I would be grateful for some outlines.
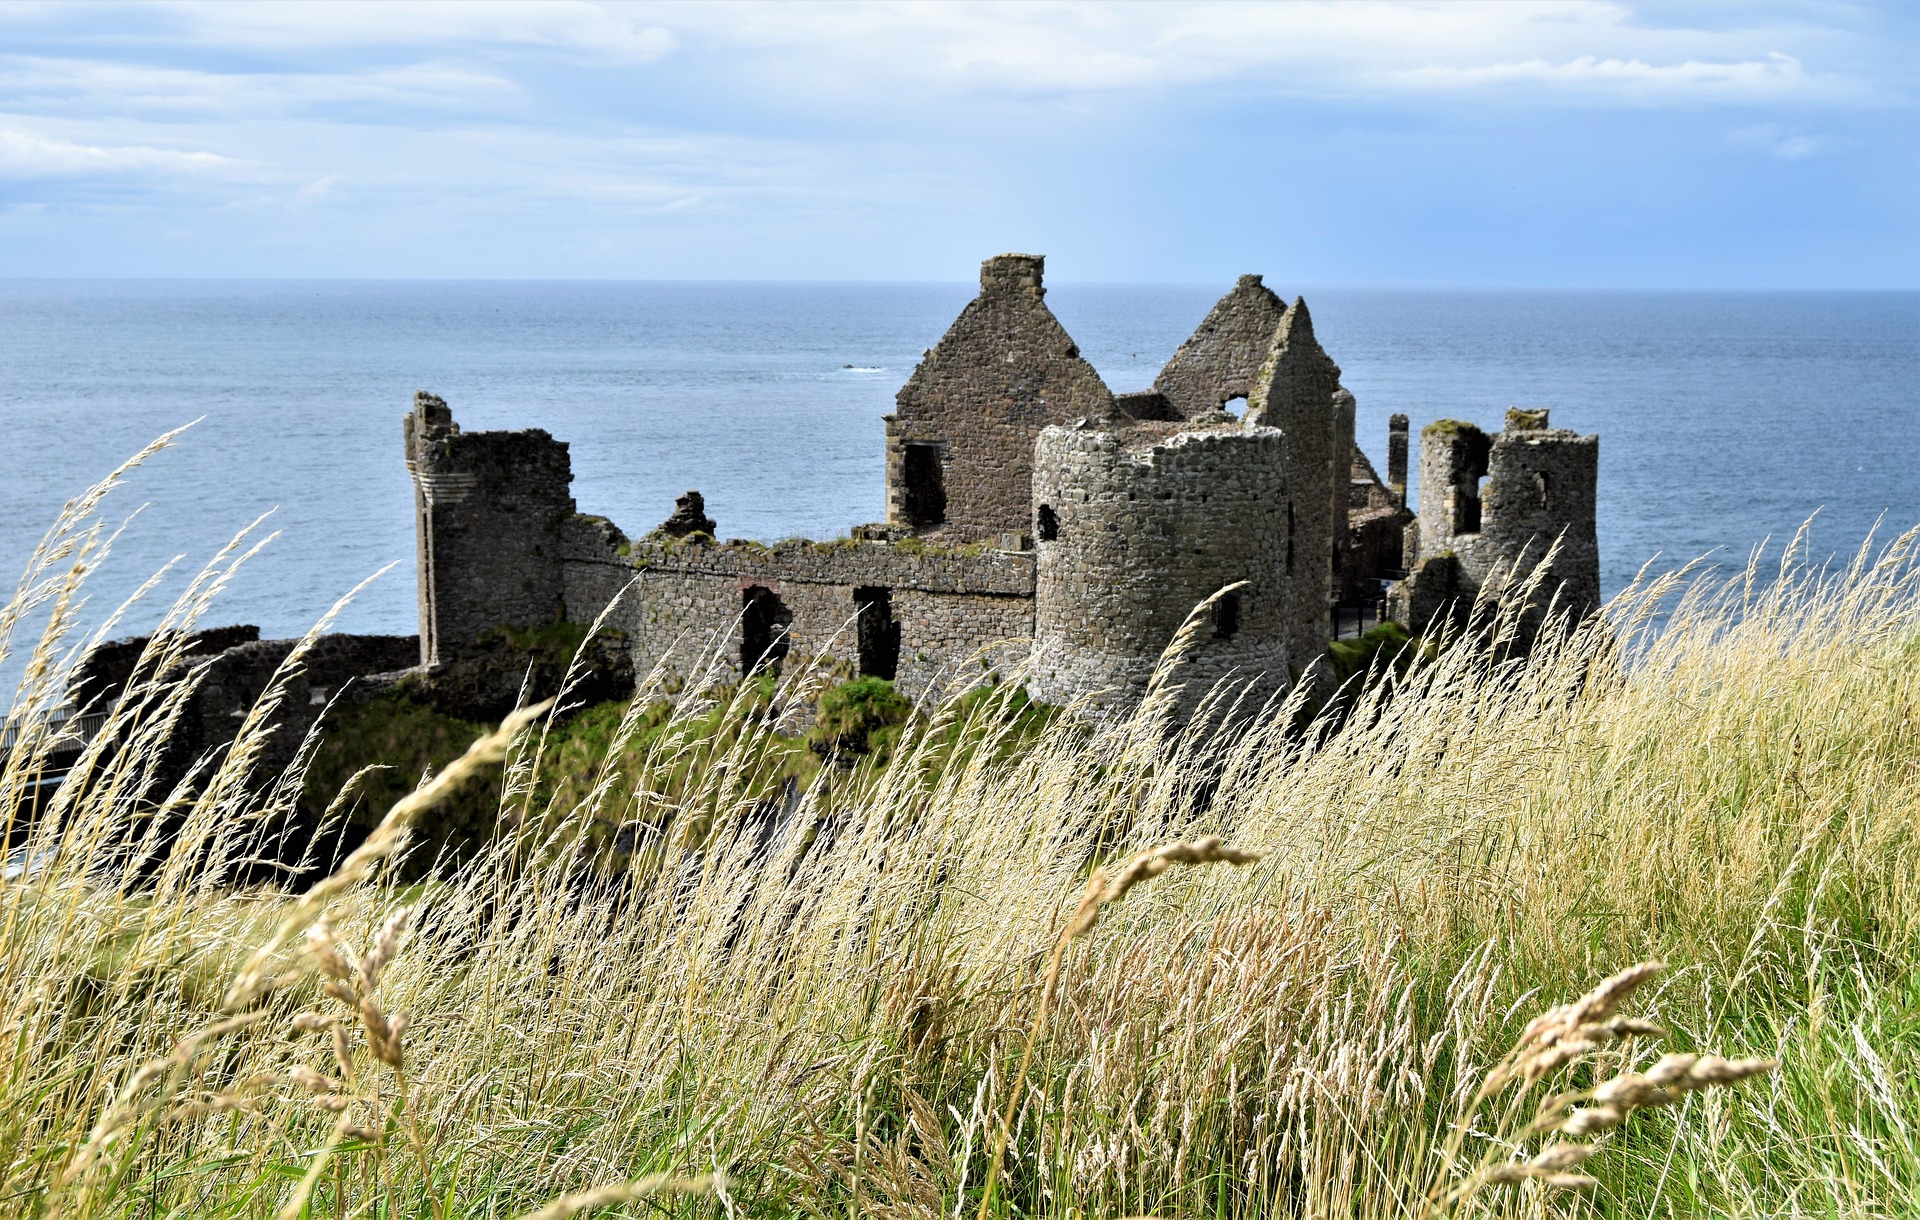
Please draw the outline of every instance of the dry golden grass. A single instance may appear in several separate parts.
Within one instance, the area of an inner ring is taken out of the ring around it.
[[[163,638],[111,727],[35,826],[20,811],[50,739],[39,718],[61,690],[85,577],[106,552],[94,498],[71,507],[0,619],[0,647],[28,661],[13,715],[27,728],[0,773],[0,815],[35,870],[0,889],[0,1214],[43,1216],[562,1216],[595,1207],[695,1215],[1420,1215],[1897,1215],[1920,1208],[1916,829],[1920,829],[1920,577],[1912,535],[1840,572],[1781,570],[1655,581],[1522,665],[1460,647],[1365,695],[1343,725],[1301,735],[1279,707],[1244,732],[1168,735],[1154,713],[1096,732],[1059,725],[1012,757],[920,735],[872,782],[804,793],[795,817],[767,834],[741,777],[766,764],[747,733],[671,809],[598,807],[649,795],[604,777],[576,809],[531,810],[539,718],[514,721],[478,749],[506,761],[509,834],[460,877],[400,891],[385,869],[432,793],[405,804],[341,875],[302,896],[224,882],[297,795],[297,775],[268,788],[250,773],[269,706],[172,798],[176,846],[142,866],[156,830],[135,798],[186,691]],[[1073,915],[1095,867],[1210,835],[1263,857],[1234,868],[1173,868],[1087,921]],[[568,826],[622,817],[683,820],[616,880],[585,867]],[[1584,1108],[1640,1109],[1626,1125],[1580,1120],[1592,1154],[1555,1151],[1534,1107],[1510,1124],[1501,1089],[1534,1073],[1563,1125]],[[1534,1018],[1632,963],[1653,961],[1630,1015],[1590,1006]],[[198,579],[169,622],[196,623],[245,552],[240,543]],[[1735,1090],[1679,1088],[1747,1071],[1659,1055],[1709,1052],[1782,1064]],[[1664,1045],[1636,1026],[1548,1064],[1541,1049],[1616,1018],[1664,1026]],[[975,740],[1000,732],[991,700],[969,705]],[[1548,1190],[1577,1167],[1588,1189]]]

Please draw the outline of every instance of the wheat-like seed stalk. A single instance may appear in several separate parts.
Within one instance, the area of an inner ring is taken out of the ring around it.
[[[1162,873],[1175,864],[1252,863],[1262,858],[1263,852],[1229,847],[1220,836],[1206,836],[1191,843],[1176,842],[1136,853],[1113,870],[1095,869],[1080,900],[1055,943],[1049,957],[1033,1023],[1028,1032],[990,1159],[978,1218],[985,1220],[991,1209],[1013,1121],[1038,1036],[1044,1026],[1050,1001],[1069,944],[1093,928],[1101,910],[1108,902],[1117,901],[1138,884]]]
[[[664,1194],[708,1194],[721,1186],[724,1179],[718,1174],[688,1179],[676,1179],[667,1174],[657,1174],[631,1182],[600,1187],[561,1196],[534,1211],[523,1215],[520,1220],[564,1220],[595,1208],[613,1206]]]

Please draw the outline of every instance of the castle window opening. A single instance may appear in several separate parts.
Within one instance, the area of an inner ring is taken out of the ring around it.
[[[901,628],[891,609],[891,589],[883,587],[858,587],[854,592],[857,615],[856,628],[859,674],[863,677],[877,677],[891,681],[896,677],[900,652]]]
[[[935,526],[946,522],[947,503],[939,445],[927,443],[907,443],[904,447],[903,487],[904,491],[904,511],[908,524],[916,529]]]
[[[1453,532],[1460,534],[1478,533],[1482,527],[1481,478],[1471,478],[1457,488],[1454,505],[1455,513]]]
[[[1544,473],[1535,473],[1534,478],[1541,508],[1552,509],[1552,504],[1548,476]]]
[[[1213,636],[1217,639],[1231,639],[1240,629],[1241,597],[1240,592],[1230,592],[1219,597],[1214,603],[1212,609]]]
[[[792,613],[776,593],[765,586],[755,585],[743,590],[741,666],[744,675],[763,668],[777,675],[788,653]]]
[[[1247,408],[1247,399],[1245,395],[1241,395],[1226,400],[1222,405],[1222,409],[1232,416],[1237,419],[1243,419]]]
[[[1059,531],[1059,524],[1057,515],[1050,505],[1042,504],[1037,508],[1037,534],[1040,541],[1049,542],[1057,540]]]
[[[1294,559],[1295,512],[1293,503],[1290,499],[1287,503],[1287,542],[1285,564],[1285,571],[1290,574],[1294,571]]]

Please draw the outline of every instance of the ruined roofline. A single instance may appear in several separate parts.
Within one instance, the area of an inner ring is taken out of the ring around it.
[[[1187,419],[1215,410],[1232,399],[1251,397],[1252,383],[1265,359],[1286,307],[1281,298],[1265,286],[1259,274],[1241,275],[1232,288],[1216,302],[1192,334],[1180,346],[1155,378],[1152,389],[1166,398],[1174,414]]]

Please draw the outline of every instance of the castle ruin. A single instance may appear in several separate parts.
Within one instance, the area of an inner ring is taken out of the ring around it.
[[[1394,416],[1384,482],[1354,443],[1355,400],[1318,340],[1304,299],[1287,305],[1255,276],[1242,276],[1144,392],[1113,394],[1045,303],[1042,257],[1007,253],[983,263],[980,292],[908,377],[885,424],[887,519],[834,541],[719,542],[695,492],[662,527],[637,538],[574,505],[567,445],[540,431],[462,433],[444,401],[422,392],[405,422],[406,459],[416,490],[422,666],[440,665],[499,630],[593,621],[609,608],[636,672],[691,677],[717,640],[723,665],[739,676],[801,656],[893,681],[910,696],[981,675],[1023,673],[1039,699],[1119,712],[1139,700],[1167,644],[1199,603],[1214,599],[1177,678],[1196,692],[1230,678],[1267,693],[1284,690],[1317,662],[1337,632],[1335,607],[1392,588],[1389,605],[1408,627],[1422,632],[1555,550],[1544,591],[1576,614],[1599,602],[1593,520],[1598,438],[1547,428],[1545,412],[1513,412],[1499,435],[1445,420],[1421,434],[1420,516],[1407,511],[1407,418]]]

